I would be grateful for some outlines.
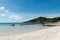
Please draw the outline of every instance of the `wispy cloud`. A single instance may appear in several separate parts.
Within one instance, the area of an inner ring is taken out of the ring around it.
[[[6,16],[8,14],[0,14],[0,16]]]
[[[5,14],[6,13],[10,12],[8,10],[4,10]]]
[[[7,15],[9,11],[8,10],[7,11],[5,7],[1,6],[0,7],[0,16],[6,16]]]
[[[0,11],[2,11],[0,14],[1,18],[3,15],[3,17],[7,17],[7,19],[16,20],[18,21],[19,20],[23,18],[19,15],[9,11],[4,7],[2,5],[0,8]]]
[[[22,17],[18,15],[10,15],[8,18],[16,20],[23,18]]]
[[[5,10],[5,7],[1,6],[0,9],[1,11]]]
[[[0,11],[7,12],[9,11],[5,8],[6,7],[1,6],[0,7]]]

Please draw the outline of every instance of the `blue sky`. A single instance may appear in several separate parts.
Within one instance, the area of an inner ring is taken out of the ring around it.
[[[41,16],[48,17],[56,17],[60,16],[60,0],[0,0],[0,22],[21,22],[33,19]]]

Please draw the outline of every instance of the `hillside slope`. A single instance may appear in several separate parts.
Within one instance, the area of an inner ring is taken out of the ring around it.
[[[60,21],[60,17],[50,18],[43,17],[40,17],[36,18],[25,22],[37,23],[50,23],[59,22]]]

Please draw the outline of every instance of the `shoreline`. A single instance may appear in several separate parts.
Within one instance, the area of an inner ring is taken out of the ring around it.
[[[8,35],[4,36],[0,36],[0,40],[24,40],[22,39],[27,40],[38,40],[36,39],[41,40],[49,40],[54,38],[57,39],[54,37],[58,37],[57,36],[60,37],[60,35],[58,35],[59,33],[58,32],[60,31],[59,27],[60,29],[60,26],[54,26],[56,27],[51,27],[39,30],[37,30],[29,32],[18,34]],[[55,36],[55,34],[56,34],[56,35]],[[60,38],[58,38],[58,39],[59,39]]]
[[[12,35],[21,34],[19,35],[23,34],[33,32],[45,29],[49,29],[51,27],[53,26],[51,26],[49,26],[45,27],[44,25],[44,28],[33,30],[28,31],[24,32],[18,32],[13,34],[12,32],[12,34],[0,35],[0,37],[3,36],[7,36]],[[55,27],[57,26],[54,26],[53,27]]]

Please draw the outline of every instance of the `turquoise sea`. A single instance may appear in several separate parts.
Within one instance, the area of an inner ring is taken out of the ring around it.
[[[44,28],[46,28],[46,26],[43,26],[39,24],[33,24],[27,25],[23,25],[20,23],[0,23],[0,36],[3,35],[7,35],[12,34],[25,32],[34,30],[38,30]]]

